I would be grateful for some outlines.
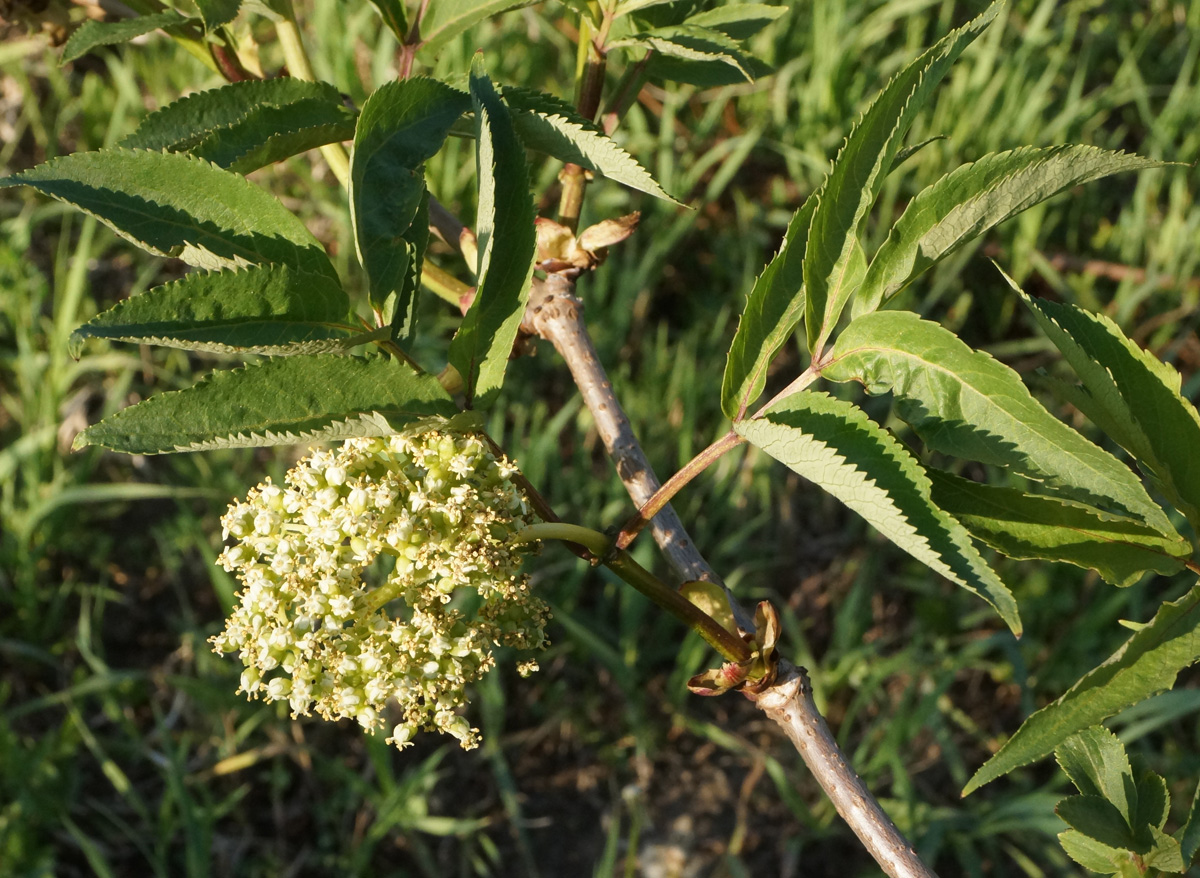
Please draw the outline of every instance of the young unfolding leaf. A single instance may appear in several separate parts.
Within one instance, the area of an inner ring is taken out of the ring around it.
[[[943,257],[1003,221],[1071,187],[1116,173],[1158,166],[1160,162],[1088,146],[1066,145],[1047,148],[1024,148],[988,155],[973,163],[962,166],[922,191],[912,200],[873,259],[853,305],[855,315],[875,310],[879,305]]]
[[[839,336],[820,374],[837,382],[859,381],[871,395],[891,392],[895,394],[897,415],[910,424],[929,448],[961,458],[1001,466],[1044,483],[1050,491],[1142,520],[1171,538],[1177,537],[1163,511],[1150,499],[1140,481],[1129,468],[1050,414],[1030,393],[1015,372],[986,353],[972,350],[951,331],[910,312],[883,311],[864,315],[851,322]]]
[[[1191,552],[1191,545],[1182,537],[1169,538],[1141,522],[1107,513],[1089,506],[1031,494],[1014,489],[984,485],[929,468],[934,503],[960,521],[974,537],[1011,558],[1060,561],[1095,570],[1109,583],[1122,587],[1134,585],[1149,570],[1166,576],[1178,572]]]
[[[499,390],[528,298],[536,249],[535,215],[530,194],[523,146],[514,133],[508,112],[485,72],[477,55],[471,75],[471,89],[477,129],[477,164],[479,192],[476,234],[479,247],[478,283],[476,296],[450,346],[449,359],[462,378],[468,406],[485,408]]]
[[[662,199],[678,204],[636,160],[592,122],[579,114],[572,106],[551,95],[522,88],[504,87],[503,96],[512,113],[512,125],[526,147],[548,154],[564,162],[572,162],[630,187]]]
[[[1194,405],[1181,394],[1181,374],[1131,342],[1109,318],[1073,306],[1025,297],[1010,278],[1009,283],[1020,293],[1044,331],[1067,360],[1084,385],[1072,396],[1072,402],[1090,419],[1130,453],[1166,497],[1200,531],[1200,418]]]
[[[275,79],[237,82],[184,97],[149,115],[134,132],[122,141],[121,147],[187,152],[243,174],[307,150],[354,137],[356,113],[344,104],[337,89],[328,84],[283,77]]]
[[[285,209],[279,201],[241,176],[186,154],[156,153],[118,148],[63,156],[24,172],[0,180],[0,187],[27,185],[95,216],[126,239],[156,254],[177,257],[192,265],[210,269],[236,267],[248,264],[281,263],[297,271],[336,280],[336,273],[321,246],[298,218]]]
[[[421,54],[427,57],[435,53],[446,43],[480,21],[498,14],[531,5],[538,0],[435,0],[429,7],[426,14],[419,24],[421,39]]]
[[[414,229],[414,220],[425,196],[424,163],[440,149],[452,124],[471,107],[469,95],[429,78],[418,78],[387,83],[366,100],[359,118],[351,163],[351,214],[359,257],[367,273],[371,305],[380,313],[387,307],[396,317],[401,336],[411,332],[417,261],[422,254],[416,245],[427,237],[427,229]]]
[[[1163,603],[1151,622],[1134,634],[1117,652],[1082,678],[1055,702],[1031,715],[997,753],[976,772],[964,789],[963,796],[1012,770],[1046,756],[1071,735],[1098,723],[1131,705],[1172,687],[1179,671],[1200,660],[1200,587],[1199,583],[1178,601]]]
[[[732,420],[740,420],[748,408],[764,390],[767,369],[803,317],[804,309],[803,262],[809,227],[818,199],[814,192],[792,217],[780,249],[756,280],[750,293],[729,352],[722,385],[722,410]]]
[[[151,289],[142,295],[120,302],[73,331],[70,341],[72,355],[77,357],[86,338],[101,338],[198,350],[271,354],[294,354],[343,349],[361,334],[345,324],[349,310],[349,299],[339,285],[323,276],[301,275],[284,265],[268,265],[221,272],[193,272],[178,281]]]
[[[838,498],[894,543],[937,572],[987,600],[1017,635],[1022,630],[1014,597],[977,552],[964,528],[931,501],[929,481],[918,463],[904,447],[856,406],[821,393],[804,392],[789,396],[766,411],[762,417],[734,423],[736,432],[777,460]]]
[[[80,57],[98,46],[122,43],[158,29],[182,25],[195,20],[169,9],[164,12],[124,19],[113,22],[86,21],[72,33],[64,46],[61,60],[64,64]]]
[[[849,275],[861,225],[876,198],[903,139],[918,112],[957,57],[994,18],[1000,5],[994,3],[983,14],[950,34],[896,75],[878,96],[849,135],[825,183],[812,224],[804,266],[807,340],[814,357],[820,354],[853,290]]]
[[[77,435],[74,446],[100,445],[123,452],[144,454],[300,443],[364,436],[388,435],[429,418],[456,416],[457,408],[433,376],[418,373],[399,361],[379,357],[363,358],[325,354],[272,359],[259,366],[216,372],[190,389],[160,394],[115,414]]]

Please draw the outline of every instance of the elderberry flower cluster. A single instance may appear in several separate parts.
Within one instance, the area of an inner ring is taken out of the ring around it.
[[[245,502],[234,502],[222,520],[225,536],[235,538],[218,562],[241,580],[240,602],[221,633],[210,641],[219,653],[237,652],[245,667],[239,689],[253,697],[289,701],[294,715],[318,714],[328,719],[353,718],[367,729],[383,728],[386,702],[395,698],[402,717],[388,741],[404,748],[418,729],[435,729],[456,737],[466,749],[479,745],[480,735],[459,712],[466,699],[464,688],[494,666],[492,647],[543,648],[549,608],[532,593],[519,565],[530,547],[512,536],[533,520],[524,495],[511,480],[516,468],[505,458],[497,459],[477,436],[433,431],[410,437],[350,439],[335,452],[317,451],[288,472],[285,487],[267,481],[250,492]],[[536,661],[519,665],[522,675],[536,669]]]

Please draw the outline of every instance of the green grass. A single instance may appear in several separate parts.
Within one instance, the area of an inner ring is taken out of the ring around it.
[[[129,248],[98,224],[11,189],[0,202],[0,870],[15,875],[625,875],[678,855],[707,874],[872,875],[874,870],[776,731],[744,699],[688,697],[683,682],[714,661],[710,651],[611,577],[549,547],[532,570],[555,610],[554,643],[532,681],[502,670],[480,688],[474,714],[489,743],[471,754],[431,739],[401,754],[347,726],[290,720],[284,711],[233,695],[238,671],[206,648],[235,587],[214,565],[223,504],[294,459],[295,450],[136,458],[67,449],[72,432],[139,397],[180,386],[219,361],[160,350],[91,344],[78,362],[66,356],[65,335],[90,314],[179,271]],[[1142,619],[1182,583],[1156,579],[1120,592],[1073,568],[1001,563],[1023,607],[1028,633],[1017,644],[980,602],[904,561],[831,500],[753,452],[727,456],[676,502],[699,545],[747,603],[770,598],[784,615],[786,650],[812,670],[818,700],[855,765],[944,875],[1072,875],[1053,835],[1063,828],[1051,811],[1066,785],[1044,764],[958,800],[971,771],[1036,707],[1057,695],[1125,639],[1118,618]],[[622,140],[671,191],[702,206],[685,212],[600,181],[589,192],[592,219],[642,209],[642,226],[581,289],[601,355],[659,474],[670,473],[720,432],[719,375],[745,291],[776,246],[790,213],[817,184],[855,116],[891,73],[979,4],[922,1],[802,3],[755,42],[779,74],[755,84],[711,91],[651,89],[623,126]],[[984,152],[1029,143],[1088,142],[1187,163],[1200,159],[1200,2],[1112,4],[1023,0],[966,53],[910,140],[944,134],[889,179],[880,215],[896,211],[923,184]],[[1007,225],[918,284],[909,302],[1025,371],[1050,360],[984,255],[993,255],[1029,287],[1108,312],[1183,373],[1187,393],[1200,392],[1197,177],[1180,167],[1081,188]],[[0,149],[5,174],[62,153],[112,144],[148,109],[219,80],[160,38],[58,69],[51,54],[0,54],[7,132]],[[489,427],[564,517],[601,528],[620,523],[631,509],[561,364],[549,348],[512,364],[513,381]],[[442,52],[435,74],[460,72],[481,45],[495,77],[569,94],[570,39],[529,9],[477,29]],[[311,17],[317,71],[357,101],[388,76],[393,46],[367,4],[320,4]],[[1135,709],[1114,726],[1167,777],[1181,805],[1200,771],[1194,676],[1180,690]],[[352,289],[356,281],[345,203],[322,165],[297,160],[254,177],[288,199],[327,243]],[[458,141],[428,165],[433,192],[469,219],[474,190],[471,145]],[[420,317],[446,339],[454,316],[430,296]],[[793,345],[771,380],[782,384],[801,367],[803,353]],[[444,355],[436,337],[417,353],[431,365]],[[645,539],[634,546],[642,563],[658,564]],[[556,168],[534,168],[544,189]]]

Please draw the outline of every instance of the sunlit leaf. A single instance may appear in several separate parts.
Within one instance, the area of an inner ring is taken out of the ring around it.
[[[771,407],[762,417],[734,423],[736,432],[777,460],[842,501],[895,544],[937,572],[986,599],[1017,635],[1022,630],[1014,597],[978,553],[962,526],[931,502],[929,481],[918,463],[904,447],[856,406],[821,393],[803,392],[788,397]]]

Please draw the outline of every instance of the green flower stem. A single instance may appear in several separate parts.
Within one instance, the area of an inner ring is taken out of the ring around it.
[[[524,542],[552,539],[575,543],[584,547],[623,580],[696,632],[728,661],[747,662],[751,655],[750,647],[740,638],[723,627],[678,592],[641,566],[625,551],[616,549],[608,536],[592,529],[566,523],[542,523],[527,526],[514,535],[514,539]]]
[[[735,433],[730,431],[697,455],[666,482],[645,502],[634,516],[622,528],[615,543],[618,549],[625,549],[645,526],[659,513],[682,488],[727,452],[747,441]]]
[[[276,32],[290,75],[296,78],[307,81],[316,81],[307,52],[304,47],[291,3],[289,1],[282,9],[283,14],[276,24]],[[331,170],[344,188],[348,188],[350,179],[349,157],[344,146],[339,143],[321,145],[320,150]]]

